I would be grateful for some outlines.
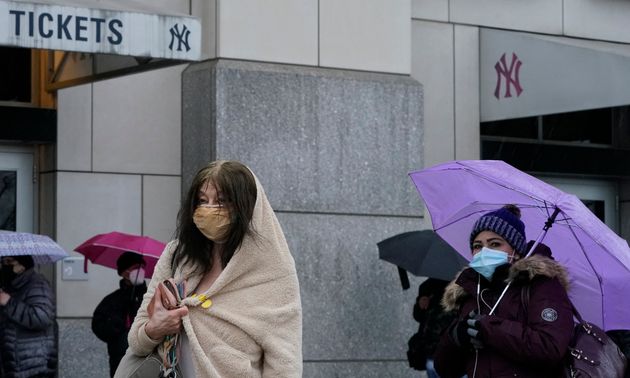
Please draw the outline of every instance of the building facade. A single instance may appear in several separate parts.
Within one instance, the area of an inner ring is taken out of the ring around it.
[[[622,20],[630,11],[629,4],[612,1],[546,1],[517,4],[513,2],[487,1],[417,1],[412,3],[412,76],[423,84],[425,92],[424,154],[426,166],[444,161],[469,158],[500,159],[578,196],[603,220],[624,238],[628,235],[627,211],[628,171],[622,166],[628,158],[627,91],[628,27]]]

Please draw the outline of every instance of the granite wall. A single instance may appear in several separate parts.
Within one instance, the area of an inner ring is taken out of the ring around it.
[[[66,318],[62,319],[58,319],[59,331],[59,351],[58,355],[59,365],[58,378],[77,378],[81,377],[102,378],[109,377],[109,369],[107,347],[105,343],[101,341],[92,333],[91,326],[91,319],[87,318],[77,318],[75,319]]]
[[[423,219],[421,202],[406,173],[422,167],[423,137],[423,94],[421,85],[407,76],[225,60],[216,60],[191,65],[183,74],[182,157],[182,188],[186,188],[197,169],[208,161],[216,159],[237,159],[250,166],[262,183],[283,227],[297,266],[303,304],[305,377],[387,377],[418,376],[406,366],[406,342],[417,327],[411,316],[416,290],[402,291],[395,267],[378,259],[377,242],[398,233],[428,227],[428,221]],[[412,278],[412,288],[419,282]]]

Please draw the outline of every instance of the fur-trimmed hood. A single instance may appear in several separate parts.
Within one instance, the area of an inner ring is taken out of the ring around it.
[[[567,271],[563,266],[554,260],[547,257],[534,255],[520,260],[510,266],[508,275],[504,282],[512,282],[525,283],[530,281],[537,276],[544,276],[558,279],[567,292],[569,288],[569,280]],[[465,268],[457,274],[456,278],[446,287],[441,303],[446,311],[450,311],[457,310],[465,298],[471,295],[475,295],[475,290],[478,273],[471,268]],[[469,284],[474,281],[473,285]]]

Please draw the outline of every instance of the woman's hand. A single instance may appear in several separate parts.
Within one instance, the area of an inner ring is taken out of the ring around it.
[[[4,306],[7,304],[11,297],[9,294],[4,291],[0,289],[0,305]]]
[[[167,296],[171,295],[161,282],[156,288],[155,293],[147,309],[150,318],[145,327],[145,331],[150,338],[154,340],[161,340],[164,336],[178,333],[181,328],[181,317],[188,315],[188,308],[185,306],[169,310],[164,305],[165,301],[169,301]]]
[[[430,297],[428,296],[420,296],[422,297],[418,297],[417,302],[418,307],[422,310],[427,310],[429,306],[430,302]]]

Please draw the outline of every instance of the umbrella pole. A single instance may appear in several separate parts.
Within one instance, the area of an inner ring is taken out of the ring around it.
[[[545,223],[545,224],[541,232],[535,242],[530,249],[526,255],[525,258],[529,257],[544,238],[545,237],[547,232],[552,226],[555,221],[556,218],[560,211],[560,209],[556,207],[553,213],[548,219]]]
[[[406,270],[400,267],[397,267],[403,291],[404,290],[406,290],[410,288],[410,283],[407,272]]]
[[[548,219],[545,224],[541,232],[536,240],[524,258],[529,257],[544,238],[550,227],[551,228],[556,218],[560,211],[560,209],[556,207],[552,215]],[[512,281],[508,282],[497,301],[489,313],[489,316],[493,314],[496,308],[511,284]]]

